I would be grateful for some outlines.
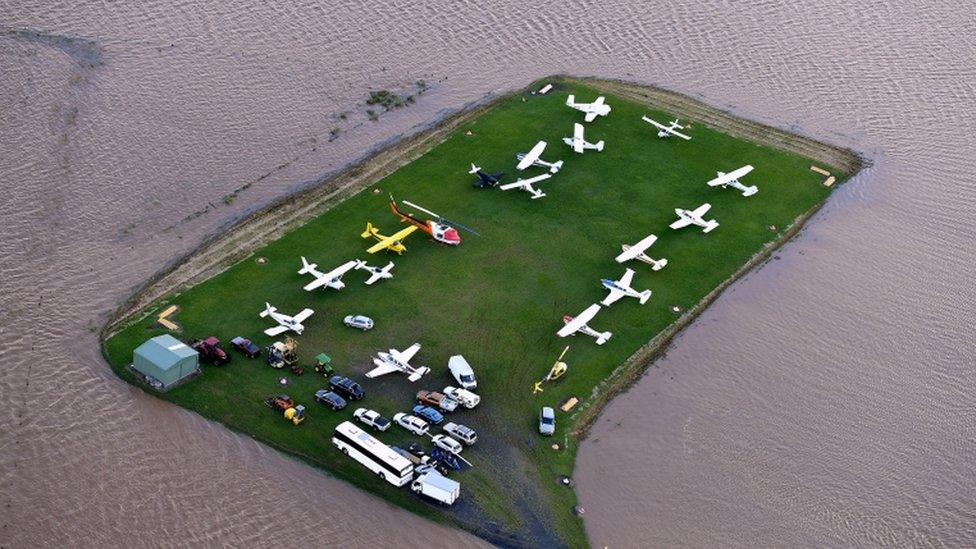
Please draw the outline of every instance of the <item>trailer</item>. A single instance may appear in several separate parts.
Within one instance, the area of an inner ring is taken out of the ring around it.
[[[430,498],[434,500],[447,505],[451,505],[456,501],[460,494],[460,483],[452,480],[442,475],[430,466],[422,466],[415,468],[419,473],[409,486],[414,492]]]

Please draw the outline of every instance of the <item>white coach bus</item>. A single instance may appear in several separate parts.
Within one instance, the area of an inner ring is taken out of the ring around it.
[[[350,456],[385,480],[396,486],[404,486],[412,480],[414,468],[413,463],[393,450],[388,446],[364,431],[348,420],[336,426],[331,442],[344,454]]]

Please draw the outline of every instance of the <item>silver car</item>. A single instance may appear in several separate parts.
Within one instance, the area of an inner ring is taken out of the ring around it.
[[[350,327],[360,329],[364,331],[372,329],[374,325],[373,321],[371,318],[361,315],[349,315],[344,318],[344,324]]]
[[[555,416],[553,408],[547,406],[542,408],[539,417],[539,432],[543,435],[549,436],[553,434],[555,429]]]

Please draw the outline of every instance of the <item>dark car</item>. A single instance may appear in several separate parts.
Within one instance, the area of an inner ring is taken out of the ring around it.
[[[341,410],[345,408],[347,404],[346,400],[334,392],[321,389],[315,392],[315,399],[319,402],[331,406],[333,410]]]
[[[365,397],[365,391],[359,384],[346,377],[342,377],[337,375],[331,377],[329,381],[330,388],[342,394],[352,400],[359,400]]]
[[[231,339],[231,344],[248,358],[255,358],[259,356],[262,350],[258,346],[248,339],[239,336]]]

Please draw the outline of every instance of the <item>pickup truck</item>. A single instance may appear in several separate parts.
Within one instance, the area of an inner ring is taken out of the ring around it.
[[[410,483],[411,490],[417,493],[430,498],[446,505],[452,505],[458,498],[460,494],[460,483],[443,476],[430,466],[420,466],[415,469],[419,473],[414,480]]]
[[[441,393],[433,391],[421,390],[416,395],[417,399],[420,403],[439,408],[441,410],[447,412],[452,412],[459,406],[457,401]]]
[[[353,416],[362,423],[378,431],[386,431],[392,423],[374,410],[362,408],[359,408],[354,411]]]
[[[458,402],[466,408],[471,409],[475,408],[480,402],[480,396],[466,389],[460,388],[456,388],[452,386],[448,386],[444,388],[443,393],[452,399]]]

